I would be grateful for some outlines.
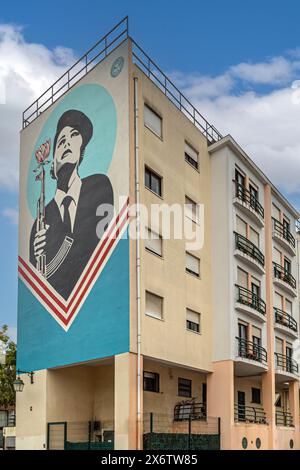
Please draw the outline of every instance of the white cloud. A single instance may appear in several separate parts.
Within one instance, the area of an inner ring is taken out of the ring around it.
[[[17,225],[18,223],[18,210],[14,208],[8,208],[10,207],[6,208],[2,211],[2,216],[8,219],[12,224]]]
[[[19,136],[21,125],[22,112],[64,72],[76,60],[73,51],[67,48],[59,47],[51,50],[40,44],[27,43],[23,36],[21,28],[13,25],[0,24],[0,101],[0,187],[12,190],[17,190],[18,180]]]
[[[295,98],[295,93],[299,94],[300,90],[292,89],[292,80],[300,77],[300,71],[297,78],[298,63],[291,60],[289,66],[287,58],[283,61],[277,59],[246,67],[244,63],[230,68],[221,75],[214,77],[203,77],[196,74],[187,76],[176,74],[172,75],[175,80],[179,77],[178,83],[183,91],[192,101],[195,106],[210,122],[216,126],[223,135],[230,133],[273,182],[277,186],[287,194],[300,193],[300,97]],[[255,85],[269,82],[275,85],[263,94]],[[205,89],[211,90],[212,84],[215,84],[214,93],[205,93]],[[244,87],[240,81],[242,77],[249,82]],[[278,86],[280,80],[287,80],[284,85]],[[219,82],[228,86],[218,86]]]

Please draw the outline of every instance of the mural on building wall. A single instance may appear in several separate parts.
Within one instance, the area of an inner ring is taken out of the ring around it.
[[[55,289],[59,293],[67,300],[92,254],[113,216],[113,189],[108,176],[101,174],[93,174],[81,179],[78,170],[84,156],[85,150],[93,134],[93,126],[89,118],[82,112],[74,109],[64,112],[58,121],[56,132],[53,141],[53,161],[51,167],[51,176],[56,180],[56,189],[54,198],[45,206],[45,171],[44,166],[48,163],[51,149],[51,138],[42,144],[36,152],[37,168],[33,171],[37,173],[36,180],[41,182],[41,191],[37,204],[37,218],[32,226],[30,241],[30,261]],[[100,205],[106,205],[107,209],[102,216],[97,215]],[[106,222],[99,232],[100,222],[105,218]]]
[[[19,254],[18,344],[18,366],[24,370],[36,370],[103,357],[127,351],[129,347],[129,245],[127,236],[129,180],[128,79],[126,58],[127,45],[123,45],[60,99],[58,103],[44,113],[24,131],[21,140],[20,221]],[[122,65],[115,74],[116,63]]]

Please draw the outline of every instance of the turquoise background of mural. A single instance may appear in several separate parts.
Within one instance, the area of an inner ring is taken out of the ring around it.
[[[74,321],[67,332],[63,329],[34,296],[21,280],[19,280],[18,301],[18,313],[17,366],[20,370],[31,371],[54,367],[106,357],[129,351],[129,238],[123,238],[119,242]]]
[[[31,215],[35,220],[37,209],[37,203],[40,193],[40,184],[35,181],[35,175],[33,171],[37,165],[35,156],[35,152],[41,144],[50,138],[52,144],[55,136],[57,123],[61,115],[68,109],[75,109],[84,112],[92,122],[93,126],[93,136],[86,148],[84,158],[79,168],[79,173],[82,178],[97,173],[102,173],[107,174],[114,150],[117,130],[117,117],[116,108],[112,97],[105,88],[97,84],[86,84],[78,87],[68,93],[65,97],[53,110],[42,129],[33,147],[27,178],[27,201]],[[57,182],[50,177],[50,169],[53,156],[53,149],[51,144],[49,164],[45,166],[46,172],[46,180],[45,191],[47,204],[54,196]]]

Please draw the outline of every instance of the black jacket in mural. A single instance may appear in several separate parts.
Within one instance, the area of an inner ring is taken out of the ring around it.
[[[59,267],[47,280],[52,286],[63,298],[67,299],[72,291],[81,274],[90,258],[99,241],[98,235],[104,235],[96,232],[96,226],[103,217],[97,216],[96,211],[99,205],[104,204],[109,204],[113,206],[113,190],[109,179],[106,175],[96,174],[82,179],[82,184],[78,201],[76,214],[74,222],[73,232],[68,234],[62,221],[59,209],[54,199],[49,202],[45,209],[45,216],[46,224],[50,226],[47,231],[47,241],[45,249],[47,266],[58,252],[66,236],[70,236],[74,241],[65,259]],[[34,246],[33,244],[36,232],[36,220],[31,230],[30,245],[30,261],[36,268],[36,259],[34,255]],[[113,214],[111,213],[107,223],[103,231],[107,228],[107,224],[111,221]]]

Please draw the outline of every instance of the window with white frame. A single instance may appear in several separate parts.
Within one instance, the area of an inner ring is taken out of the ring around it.
[[[148,228],[147,227],[146,231],[145,248],[152,253],[153,253],[159,256],[162,256],[162,237],[158,234]]]
[[[158,136],[162,139],[162,118],[154,111],[148,106],[145,103],[144,110],[144,122],[145,126],[151,130]]]
[[[185,161],[187,162],[195,168],[198,169],[198,159],[199,157],[198,152],[191,147],[186,141],[185,143],[184,151],[185,157]]]
[[[200,314],[190,309],[186,309],[186,326],[187,330],[193,331],[199,333],[200,331]]]
[[[187,217],[193,221],[193,222],[198,223],[198,218],[197,203],[196,203],[191,199],[189,197],[185,196],[185,213],[186,217]]]
[[[161,319],[163,318],[163,298],[159,296],[148,291],[146,291],[146,306],[145,311],[146,315],[150,316],[154,318]]]
[[[200,277],[200,259],[195,256],[190,254],[191,253],[186,252],[186,272],[193,275],[197,277]]]

